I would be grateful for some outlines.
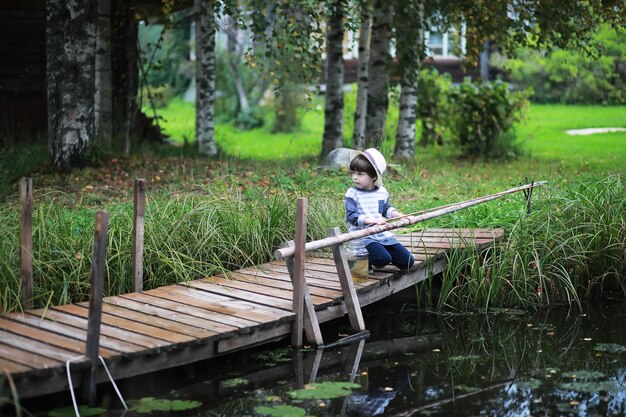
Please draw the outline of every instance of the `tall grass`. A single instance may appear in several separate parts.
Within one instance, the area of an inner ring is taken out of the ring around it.
[[[444,275],[437,299],[433,297],[435,290],[430,284],[421,289],[420,300],[438,308],[475,308],[486,309],[493,306],[539,306],[554,303],[566,302],[580,305],[583,298],[618,290],[626,294],[626,186],[620,176],[610,176],[589,181],[579,182],[537,200],[533,213],[506,225],[505,239],[480,256],[470,251],[454,251],[448,256],[449,266]]]
[[[259,195],[244,196],[236,189],[215,189],[174,195],[160,194],[149,198],[146,209],[144,271],[145,287],[151,288],[212,275],[231,269],[258,264],[271,260],[273,252],[282,242],[293,238],[295,227],[295,204],[293,195],[281,190],[258,190]],[[89,293],[94,222],[96,209],[65,193],[50,193],[43,195],[37,195],[33,213],[33,257],[35,306],[63,304],[86,300]],[[133,210],[131,202],[107,204],[104,209],[110,212],[105,291],[106,296],[131,291],[132,216]],[[19,207],[15,204],[0,205],[0,232],[4,237],[0,242],[0,310],[9,311],[20,310],[19,244]],[[329,210],[328,203],[321,199],[311,201],[309,211],[309,239],[319,239],[332,226],[337,225],[334,208]]]

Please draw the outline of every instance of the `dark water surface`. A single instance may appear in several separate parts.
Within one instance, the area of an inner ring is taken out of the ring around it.
[[[535,313],[503,309],[489,314],[455,315],[439,315],[416,311],[399,302],[374,305],[364,309],[366,324],[372,335],[362,342],[332,349],[293,351],[285,343],[117,382],[123,397],[136,409],[125,412],[126,416],[149,415],[136,411],[138,399],[149,397],[170,400],[192,401],[165,404],[197,407],[184,411],[154,411],[155,416],[338,416],[506,416],[510,417],[545,416],[626,416],[626,301],[604,299],[584,306],[582,312],[576,307],[553,308]],[[122,406],[108,386],[98,386],[108,416],[122,416]],[[37,415],[48,415],[35,409],[71,406],[71,397],[67,395],[53,397],[44,406],[41,402],[23,405]],[[325,340],[330,341],[349,331],[347,321],[324,327]],[[355,382],[342,395],[336,393],[338,387],[331,382]],[[313,399],[299,399],[296,390],[304,387]],[[317,396],[311,381],[331,390]]]

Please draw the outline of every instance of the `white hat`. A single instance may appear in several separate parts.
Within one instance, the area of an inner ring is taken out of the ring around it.
[[[382,174],[386,171],[387,165],[386,161],[384,157],[377,149],[373,148],[369,148],[363,151],[352,151],[350,161],[352,161],[356,156],[361,155],[365,156],[374,168],[377,174],[377,178],[373,185],[383,187]]]

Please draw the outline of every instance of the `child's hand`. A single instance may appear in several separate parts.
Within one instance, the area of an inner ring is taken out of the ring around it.
[[[381,218],[365,218],[364,221],[365,224],[374,225],[385,225],[387,222],[385,218],[379,217]]]

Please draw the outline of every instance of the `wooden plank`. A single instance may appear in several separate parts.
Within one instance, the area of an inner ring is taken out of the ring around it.
[[[229,272],[225,279],[230,282],[245,283],[249,283],[260,286],[266,286],[271,288],[282,289],[291,292],[292,290],[292,285],[290,281],[285,281],[278,279],[268,278],[262,275],[248,275],[236,271],[234,272]],[[312,299],[316,305],[323,305],[327,303],[333,303],[336,299],[344,297],[341,292],[333,290],[320,288],[319,291],[314,292],[314,291],[310,289]]]
[[[292,300],[292,289],[278,288],[274,286],[263,285],[247,280],[239,280],[235,279],[229,273],[230,279],[223,276],[214,276],[197,280],[191,282],[201,282],[218,286],[240,290],[256,294],[268,296],[285,300]],[[188,281],[183,284],[191,283]]]
[[[237,310],[219,305],[215,306],[211,304],[209,300],[204,300],[193,297],[191,293],[186,294],[174,291],[169,287],[163,287],[160,289],[154,289],[147,292],[154,296],[169,300],[171,302],[176,302],[203,309],[208,312],[212,312],[212,320],[243,329],[246,329],[248,333],[259,322],[243,317],[237,316]]]
[[[240,324],[234,325],[224,323],[219,320],[222,315],[200,308],[187,305],[186,304],[152,295],[149,293],[133,293],[122,295],[118,297],[109,297],[107,300],[118,305],[127,306],[127,302],[143,303],[142,310],[149,314],[153,314],[176,321],[182,321],[188,324],[218,332],[220,334],[240,333],[249,331],[249,323],[244,325]],[[133,304],[131,308],[136,308]]]
[[[64,362],[70,359],[77,357],[77,353],[62,349],[46,343],[43,341],[38,341],[25,337],[4,331],[0,330],[0,341],[5,344],[26,352],[34,353],[38,355]]]
[[[28,371],[34,369],[30,367],[22,364],[16,363],[6,358],[0,357],[0,372],[4,373],[5,372],[13,375],[19,373]]]
[[[281,324],[271,329],[262,330],[243,336],[222,340],[219,341],[217,351],[221,353],[231,352],[237,349],[253,347],[262,343],[266,343],[279,340],[291,333],[291,323],[284,323],[286,324]]]
[[[233,287],[226,287],[210,282],[209,279],[201,279],[199,280],[181,282],[180,285],[198,289],[199,290],[232,298],[267,306],[273,307],[290,312],[292,311],[292,303],[291,299],[287,299],[270,294],[265,295],[257,292],[253,292]]]
[[[153,349],[163,347],[169,345],[165,341],[111,326],[107,325],[101,325],[101,334],[124,341],[129,341],[144,348]],[[81,329],[86,330],[87,326],[87,319],[79,317],[60,311],[52,309],[46,310],[31,310],[26,314],[31,314],[38,318],[44,317],[48,319],[53,320]]]
[[[102,314],[102,324],[119,328],[137,334],[143,335],[172,344],[188,342],[195,339],[193,337],[135,321],[109,314]],[[74,305],[64,305],[66,306],[53,307],[51,310],[59,311],[83,318],[87,318],[89,314],[89,310],[82,306]]]
[[[236,299],[231,297],[210,293],[204,290],[191,288],[183,285],[173,285],[175,286],[165,287],[167,291],[207,303],[207,307],[233,316],[245,318],[260,323],[267,324],[278,321],[288,321],[293,320],[293,312]]]
[[[48,331],[32,327],[28,325],[13,321],[4,318],[0,318],[0,329],[2,329],[16,334],[25,336],[35,340],[40,340],[57,347],[71,351],[77,354],[82,354],[85,348],[85,344],[84,340],[78,340]],[[107,358],[117,353],[116,352],[101,346],[99,353],[102,357]]]
[[[305,269],[305,274],[308,284],[313,286],[312,281],[314,278],[316,284],[325,286],[329,288],[337,289],[341,289],[339,281],[339,277],[335,271],[334,273],[317,271]],[[370,285],[377,285],[380,283],[376,280],[367,278],[367,280],[362,280],[358,283],[356,285],[360,287],[364,287]],[[274,264],[267,264],[270,271],[283,272],[287,270],[286,266]]]
[[[87,334],[85,326],[81,327],[72,326],[65,323],[59,323],[48,318],[43,318],[39,316],[26,313],[27,314],[15,314],[10,316],[11,319],[27,324],[36,328],[53,332],[57,334],[74,338],[85,342]],[[143,350],[142,346],[119,339],[106,336],[101,337],[101,345],[114,351],[127,353],[136,352]]]
[[[204,339],[218,333],[202,328],[188,325],[184,322],[178,322],[163,318],[153,314],[149,314],[116,305],[109,302],[105,299],[103,306],[103,312],[112,315],[129,319],[141,323],[146,324],[167,330],[172,332],[179,333],[189,336],[196,339]]]
[[[59,360],[53,359],[33,353],[29,352],[7,345],[0,341],[0,357],[6,358],[10,358],[10,360],[24,366],[35,368],[45,369],[64,365],[64,362]]]
[[[336,276],[336,281],[331,280],[327,277],[323,280],[309,274],[305,274],[306,280],[312,292],[314,290],[310,287],[317,287],[321,288],[342,291],[338,280],[338,276]],[[280,265],[276,265],[264,264],[253,276],[259,275],[259,274],[270,277],[272,276],[281,277],[285,276],[289,277],[287,267]],[[249,273],[245,270],[239,270],[240,273]]]

